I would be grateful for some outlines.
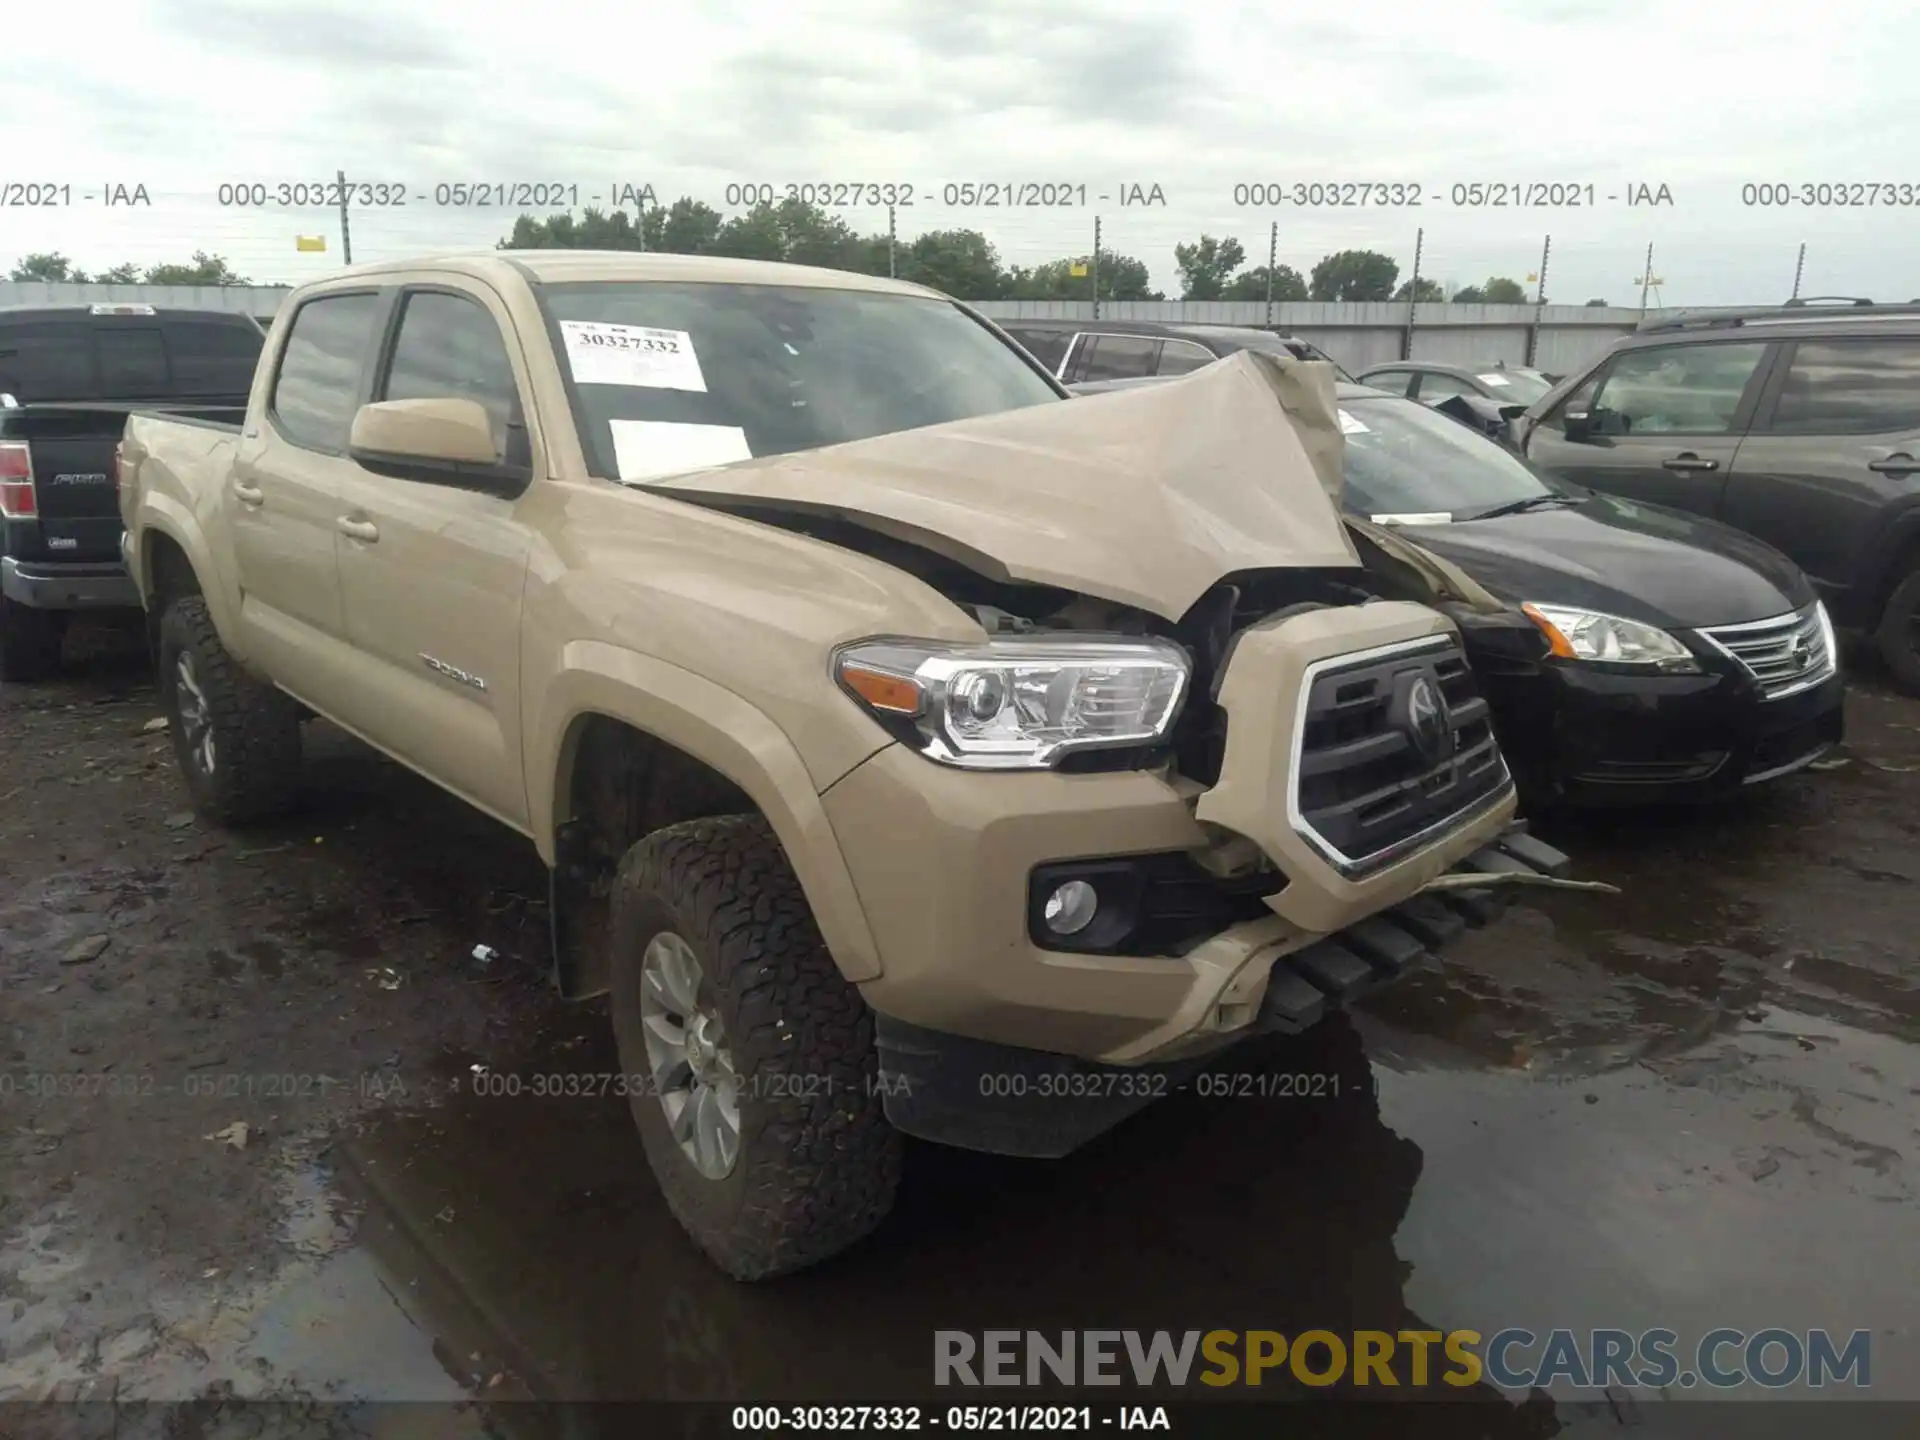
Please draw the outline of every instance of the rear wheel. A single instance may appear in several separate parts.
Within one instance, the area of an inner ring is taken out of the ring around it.
[[[59,667],[68,613],[29,607],[0,595],[0,680],[18,682],[38,680],[53,674]]]
[[[885,1118],[878,1087],[872,1015],[834,965],[787,860],[764,818],[734,816],[669,825],[633,845],[620,865],[613,900],[612,1014],[632,1112],[667,1205],[684,1229],[721,1269],[740,1280],[766,1279],[812,1265],[856,1243],[879,1225],[893,1205],[903,1144]]]
[[[176,756],[196,811],[221,824],[237,824],[267,818],[293,808],[300,778],[301,740],[297,705],[283,693],[247,674],[224,649],[201,596],[173,600],[163,616],[159,627],[158,678]]]
[[[1907,694],[1920,695],[1920,564],[1916,564],[1899,582],[1888,597],[1875,638],[1884,661],[1899,687]]]

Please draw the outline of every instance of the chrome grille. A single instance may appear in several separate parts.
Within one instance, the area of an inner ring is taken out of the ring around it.
[[[1835,674],[1836,664],[1817,605],[1798,612],[1742,624],[1701,629],[1701,636],[1742,665],[1761,685],[1764,700],[1778,699],[1816,686]]]

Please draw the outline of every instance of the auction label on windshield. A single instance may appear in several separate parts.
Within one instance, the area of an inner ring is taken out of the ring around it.
[[[707,392],[703,374],[688,332],[590,321],[561,321],[561,327],[570,370],[576,383]]]

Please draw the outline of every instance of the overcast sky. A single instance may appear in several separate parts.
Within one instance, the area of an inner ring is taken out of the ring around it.
[[[0,52],[0,182],[70,185],[68,206],[0,209],[0,267],[29,251],[59,250],[88,270],[215,251],[258,282],[300,281],[342,263],[334,212],[220,208],[221,183],[349,179],[402,185],[409,203],[350,216],[357,261],[493,243],[514,213],[436,207],[433,187],[452,182],[553,181],[606,197],[615,183],[649,184],[663,200],[690,193],[724,210],[728,183],[854,181],[913,185],[916,203],[897,212],[901,235],[961,224],[984,230],[1007,262],[1032,263],[1089,250],[1097,212],[1105,247],[1143,259],[1169,297],[1180,293],[1172,246],[1205,232],[1237,237],[1261,264],[1276,220],[1280,258],[1303,272],[1330,249],[1375,247],[1411,269],[1416,230],[1426,230],[1421,273],[1456,285],[1536,271],[1543,235],[1552,234],[1549,299],[1635,303],[1648,242],[1666,304],[1770,302],[1789,293],[1799,243],[1808,244],[1804,293],[1920,297],[1920,9],[1903,0],[1831,0],[1821,6],[1573,0],[1312,6],[1036,0],[713,0],[670,6],[635,0],[406,0],[71,0],[31,28],[11,24]],[[1418,210],[1236,206],[1236,183],[1412,183],[1425,195]],[[1906,185],[1907,208],[1763,208],[1742,204],[1746,183]],[[947,183],[1005,181],[1086,185],[1090,203],[1063,209],[954,209],[940,203]],[[1576,209],[1479,209],[1451,204],[1452,186],[1480,181],[1593,186],[1597,204]],[[86,199],[113,183],[146,185],[152,206],[127,210]],[[1121,186],[1161,187],[1165,206],[1121,206]],[[1630,187],[1670,188],[1671,206],[1629,207]],[[885,230],[885,209],[844,210],[858,230]],[[296,253],[300,233],[327,235],[325,255]]]

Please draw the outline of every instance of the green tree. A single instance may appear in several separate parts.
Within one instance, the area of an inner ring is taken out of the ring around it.
[[[1267,267],[1263,265],[1242,271],[1227,282],[1220,292],[1220,299],[1264,301],[1267,297]],[[1295,270],[1284,263],[1274,267],[1273,299],[1277,302],[1307,300],[1309,296],[1306,280]]]
[[[1604,308],[1609,307],[1609,302],[1601,297],[1584,302],[1586,307],[1595,308]]]
[[[94,283],[109,284],[137,284],[141,282],[141,271],[135,264],[128,262],[98,273],[94,278]]]
[[[143,282],[150,285],[246,285],[251,283],[247,278],[234,272],[223,257],[196,250],[188,263],[167,263],[148,267]]]
[[[1048,262],[1034,267],[1013,267],[1008,273],[1007,295],[1011,298],[1093,299],[1092,256],[1080,256]],[[1099,299],[1163,299],[1163,294],[1150,288],[1150,273],[1143,261],[1126,256],[1104,251],[1099,258]],[[1073,275],[1074,267],[1081,267],[1086,273]]]
[[[969,301],[996,299],[1001,295],[1006,279],[995,247],[977,230],[958,229],[923,233],[897,249],[896,266],[899,277]],[[885,273],[885,236],[879,236],[881,273]]]
[[[1411,298],[1420,303],[1443,303],[1446,298],[1444,289],[1438,282],[1422,276],[1417,281],[1411,280],[1402,283],[1392,296],[1395,301],[1405,301]],[[1418,294],[1409,294],[1416,289]]]
[[[1453,296],[1454,303],[1507,304],[1527,304],[1526,292],[1520,283],[1507,278],[1491,277],[1484,284],[1464,287]]]
[[[87,283],[88,277],[85,272],[75,269],[67,257],[56,252],[37,252],[26,255],[15,264],[10,273],[10,281],[18,282]]]
[[[649,249],[676,254],[700,254],[710,252],[724,223],[724,217],[713,207],[687,196],[682,196],[666,208],[656,207],[646,213],[644,227]]]
[[[772,203],[761,202],[742,214],[731,217],[723,223],[708,252],[734,258],[774,261],[785,260],[785,237],[779,214]]]
[[[1176,264],[1182,279],[1184,300],[1212,300],[1220,298],[1230,276],[1243,265],[1246,257],[1244,248],[1239,240],[1229,237],[1223,240],[1204,234],[1193,244],[1177,243],[1174,249]]]
[[[589,206],[578,218],[569,213],[551,214],[543,221],[525,213],[517,217],[512,232],[495,248],[508,249],[570,248],[614,250],[638,250],[646,247],[641,228],[626,211],[615,211],[610,214]]]
[[[1347,250],[1328,255],[1312,268],[1309,297],[1317,301],[1383,301],[1391,298],[1399,272],[1398,264],[1389,256],[1376,252],[1361,250]]]

